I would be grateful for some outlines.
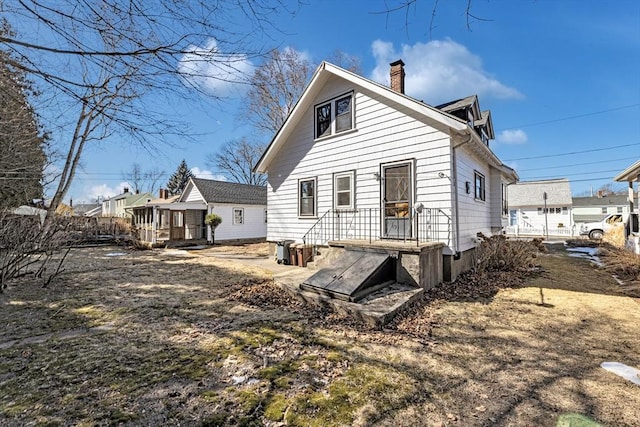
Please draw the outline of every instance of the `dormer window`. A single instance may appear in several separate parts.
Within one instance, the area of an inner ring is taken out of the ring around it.
[[[327,102],[315,106],[315,138],[321,138],[349,130],[353,129],[354,116],[353,101],[353,92],[333,99]]]
[[[480,127],[480,132],[481,140],[487,145],[489,145],[489,138],[484,127],[482,127],[481,129]]]

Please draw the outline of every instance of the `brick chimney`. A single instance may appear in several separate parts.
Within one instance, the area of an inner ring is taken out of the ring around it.
[[[397,60],[397,61],[390,63],[390,85],[391,89],[397,92],[404,94],[404,83],[405,77],[404,64],[402,60]]]

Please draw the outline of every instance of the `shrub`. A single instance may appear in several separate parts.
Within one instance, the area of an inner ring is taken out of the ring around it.
[[[213,213],[206,215],[205,220],[205,224],[210,226],[214,229],[219,225],[222,223],[222,217],[217,214]]]
[[[541,239],[535,239],[531,241],[507,239],[504,235],[499,235],[488,237],[479,232],[478,236],[480,243],[476,250],[476,262],[475,269],[478,273],[498,271],[519,271],[531,269],[534,265],[533,261],[537,256],[538,252],[546,250],[542,244]]]

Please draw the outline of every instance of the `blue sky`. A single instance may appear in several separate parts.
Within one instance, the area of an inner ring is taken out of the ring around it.
[[[548,0],[472,1],[472,14],[487,21],[472,20],[469,30],[465,15],[467,0],[440,1],[432,23],[433,0],[420,0],[409,9],[389,14],[383,13],[391,2],[380,0],[359,1],[311,0],[293,16],[283,13],[273,25],[281,30],[264,44],[296,49],[317,64],[338,49],[360,58],[364,77],[388,84],[389,63],[399,58],[405,62],[407,94],[433,105],[478,93],[481,109],[491,109],[497,138],[489,145],[503,161],[517,170],[522,180],[570,178],[572,193],[579,194],[612,182],[613,176],[640,158],[640,2],[633,0],[606,2],[598,0]],[[210,89],[229,97],[221,103],[204,102],[182,107],[193,132],[199,134],[192,143],[175,139],[175,147],[159,147],[159,153],[151,160],[147,152],[132,147],[112,136],[113,141],[86,150],[83,164],[66,199],[73,198],[75,203],[122,192],[122,175],[135,161],[145,167],[156,166],[170,175],[183,157],[198,176],[208,178],[219,176],[206,165],[205,158],[228,141],[252,134],[237,118],[242,98],[242,88],[216,86]],[[247,60],[247,70],[260,63]]]

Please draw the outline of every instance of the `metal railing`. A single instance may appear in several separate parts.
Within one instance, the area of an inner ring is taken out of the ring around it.
[[[330,241],[350,240],[373,241],[384,240],[399,241],[405,243],[414,243],[418,245],[429,242],[440,241],[450,245],[451,233],[451,218],[441,209],[424,208],[420,205],[415,208],[411,207],[402,207],[343,209],[337,209],[326,211],[302,238],[304,243],[316,246],[326,245]]]

